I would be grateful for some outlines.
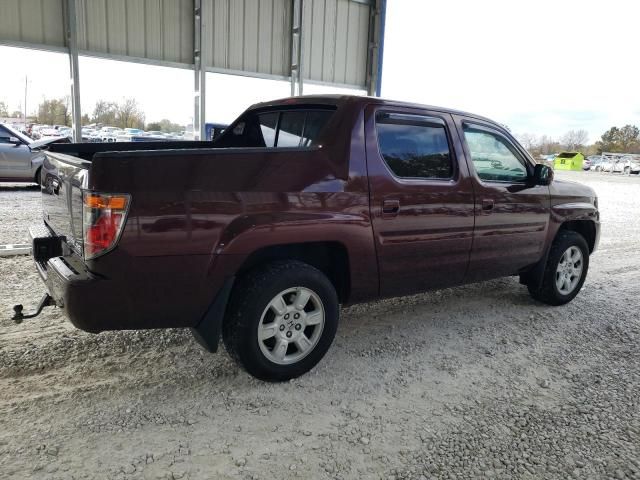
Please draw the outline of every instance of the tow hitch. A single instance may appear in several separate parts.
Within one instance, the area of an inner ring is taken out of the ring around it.
[[[13,309],[15,313],[12,319],[16,324],[20,324],[25,319],[31,318],[35,317],[40,314],[45,307],[56,305],[53,299],[47,292],[42,298],[35,313],[26,315],[22,313],[23,308],[23,304],[14,305]]]

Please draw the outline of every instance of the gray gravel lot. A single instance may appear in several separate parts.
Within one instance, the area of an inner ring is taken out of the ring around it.
[[[28,243],[29,239],[27,230],[28,226],[39,222],[42,217],[41,198],[39,187],[35,184],[16,184],[0,183],[0,245],[11,244]]]
[[[640,178],[583,172],[559,172],[557,176],[585,182],[598,191],[603,223],[602,238],[583,291],[571,304],[556,308],[534,303],[516,277],[343,309],[337,339],[324,360],[309,375],[281,385],[258,382],[234,366],[224,352],[207,355],[184,330],[90,334],[75,330],[56,309],[47,309],[41,317],[17,326],[8,321],[13,303],[34,304],[44,291],[28,257],[0,258],[0,478],[71,479],[262,479],[285,478],[353,479],[541,478],[640,479],[640,255],[636,254],[640,233]],[[25,226],[39,219],[39,196],[35,190],[0,187],[0,244],[26,241]]]

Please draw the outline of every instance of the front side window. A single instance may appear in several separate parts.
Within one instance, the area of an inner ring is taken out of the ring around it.
[[[522,182],[527,179],[528,173],[524,163],[517,155],[507,140],[499,134],[465,125],[464,130],[464,135],[471,157],[472,162],[479,178],[486,181]]]
[[[409,115],[379,114],[376,119],[376,127],[380,152],[385,162],[394,175],[403,178],[417,178],[448,179],[453,177],[453,164],[446,130],[444,124],[440,124],[436,119],[430,121],[424,117]]]

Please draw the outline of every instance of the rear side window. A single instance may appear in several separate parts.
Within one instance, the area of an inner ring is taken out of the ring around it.
[[[376,126],[380,152],[389,169],[398,177],[405,178],[419,178],[448,179],[453,177],[453,162],[445,125],[437,119],[411,115],[398,115],[382,113],[376,117]]]
[[[322,110],[291,109],[276,111],[272,110],[259,113],[250,112],[244,115],[231,129],[227,129],[216,141],[216,145],[222,147],[242,147],[291,148],[310,147],[316,145],[322,131],[333,114],[333,110]]]

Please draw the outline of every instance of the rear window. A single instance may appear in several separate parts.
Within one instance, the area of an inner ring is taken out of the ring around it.
[[[578,154],[574,152],[563,152],[558,155],[557,158],[572,158],[576,156]]]
[[[334,109],[289,109],[287,110],[271,110],[264,112],[250,112],[246,114],[237,122],[220,136],[216,142],[216,146],[223,147],[268,148],[292,148],[311,147],[316,145],[322,131],[334,113]]]

